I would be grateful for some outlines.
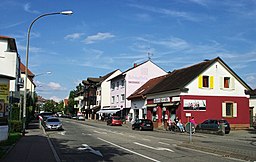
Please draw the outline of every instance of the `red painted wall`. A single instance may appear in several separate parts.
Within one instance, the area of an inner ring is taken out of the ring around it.
[[[249,124],[250,122],[249,109],[249,99],[245,97],[235,97],[215,96],[180,96],[181,100],[181,104],[180,105],[176,111],[176,114],[180,117],[183,122],[187,121],[186,113],[191,113],[191,115],[195,117],[195,120],[197,124],[201,123],[205,120],[210,118],[215,119],[225,119],[231,124]],[[183,100],[185,99],[186,99],[206,100],[206,111],[197,111],[183,110]],[[222,117],[222,103],[226,101],[231,101],[237,103],[237,117]]]

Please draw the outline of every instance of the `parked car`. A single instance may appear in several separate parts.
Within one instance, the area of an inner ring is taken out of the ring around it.
[[[85,116],[81,115],[78,115],[77,118],[77,120],[85,120]]]
[[[252,126],[253,126],[254,129],[256,129],[256,121],[254,121]]]
[[[41,112],[43,113],[39,113],[37,116],[37,118],[38,120],[40,115],[44,120],[44,121],[49,117],[51,117],[55,114],[52,112]]]
[[[229,134],[230,132],[230,125],[226,120],[222,119],[209,119],[207,120],[206,120],[202,123],[197,125],[196,130],[203,130],[214,131],[218,132],[220,129],[221,122],[222,123],[224,123],[225,130],[225,134]]]
[[[107,125],[113,125],[111,126],[115,125],[119,125],[122,126],[123,123],[122,122],[121,118],[118,116],[111,116],[113,117],[109,117],[107,120]]]
[[[132,128],[133,130],[137,129],[142,130],[149,130],[153,131],[153,122],[151,120],[147,119],[139,119],[135,121],[136,122],[132,124]]]
[[[54,117],[49,117],[45,120],[44,125],[45,130],[63,130],[62,123],[59,119],[60,118]]]

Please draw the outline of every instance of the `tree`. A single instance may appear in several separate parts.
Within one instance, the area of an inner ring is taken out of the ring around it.
[[[77,91],[73,90],[71,91],[70,92],[68,100],[68,112],[72,114],[76,113],[75,112],[74,106],[75,104],[74,97],[75,99],[75,92]]]

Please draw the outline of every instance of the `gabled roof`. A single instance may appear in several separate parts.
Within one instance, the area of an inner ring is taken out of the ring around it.
[[[24,64],[20,62],[20,69],[21,73],[25,74],[25,65]],[[30,77],[34,77],[35,76],[28,68],[28,76]]]
[[[150,60],[146,60],[148,61],[145,61],[139,64],[134,64],[134,66],[130,68],[118,75],[111,79],[110,80],[118,78],[118,77],[126,75],[126,73],[144,64],[148,62],[150,62],[154,64],[160,68],[160,67]]]
[[[96,83],[97,84],[101,83],[114,73],[119,69],[115,70],[109,73],[104,76],[98,78],[88,77],[87,80],[83,80],[83,82],[82,80],[83,84],[90,84],[90,82]]]
[[[235,72],[231,69],[218,57],[211,60],[209,60],[181,69],[175,70],[166,76],[162,81],[157,84],[152,88],[148,91],[148,94],[163,92],[168,91],[176,90],[180,90],[180,91],[184,90],[185,86],[189,83],[204,71],[214,63],[217,61],[221,63],[224,67],[226,67],[229,72],[241,83],[248,89],[251,89]]]
[[[162,75],[164,76],[161,76],[154,78],[151,79],[143,85],[132,94],[126,99],[130,100],[136,98],[143,98],[146,93],[147,95],[147,92],[157,84],[167,77],[167,75]]]

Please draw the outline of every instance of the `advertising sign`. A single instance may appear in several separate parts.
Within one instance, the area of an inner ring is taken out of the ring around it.
[[[206,100],[198,100],[188,99],[184,99],[184,104],[183,102],[184,108],[184,110],[206,110]]]
[[[9,85],[7,84],[0,83],[0,100],[3,100],[5,102],[3,103],[8,103],[9,88]]]

